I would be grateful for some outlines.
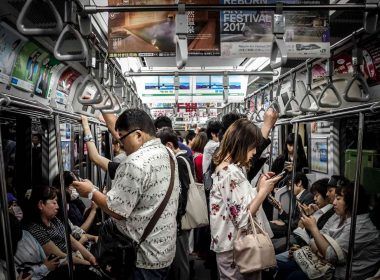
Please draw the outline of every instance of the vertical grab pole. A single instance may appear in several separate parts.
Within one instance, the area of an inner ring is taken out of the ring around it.
[[[299,127],[299,122],[295,123],[295,132],[293,151],[293,166],[292,170],[291,187],[290,193],[289,208],[288,228],[287,231],[286,246],[288,250],[289,248],[290,242],[291,226],[292,218],[294,210],[295,204],[294,202],[293,204],[294,192],[294,181],[296,173],[297,159],[298,136]]]
[[[96,169],[97,187],[98,187],[100,192],[103,193],[103,183],[101,179],[101,170],[99,166],[97,165],[96,164]],[[99,143],[98,134],[98,126],[99,125],[95,124],[93,126],[95,144],[98,151],[99,153],[99,146],[100,148],[101,143]],[[104,224],[105,218],[103,210],[101,210],[101,216],[102,224]]]
[[[273,150],[274,146],[273,148],[274,134],[274,129],[275,129],[274,127],[271,131],[271,143],[270,150],[269,165],[269,171],[271,170],[273,162]]]
[[[110,159],[112,162],[114,158],[113,149],[113,137],[107,130],[107,134],[109,139],[109,147],[110,155]],[[110,177],[109,172],[107,172],[107,192],[111,189],[112,183],[112,181]]]
[[[84,148],[83,133],[83,129],[82,125],[79,126],[78,143],[78,149],[79,169],[79,173],[81,178],[85,178],[83,162]]]
[[[73,260],[71,243],[69,229],[68,218],[67,205],[65,188],[64,184],[63,171],[63,163],[61,145],[60,122],[58,113],[56,114],[54,119],[55,123],[56,140],[57,152],[57,159],[59,172],[60,182],[60,189],[63,209],[65,233],[65,238],[67,249],[68,265],[68,269],[69,279],[72,280],[74,279],[73,270]]]
[[[5,167],[3,153],[3,148],[1,130],[0,128],[0,191],[1,195],[0,200],[0,214],[1,230],[4,232],[3,239],[5,247],[0,250],[4,250],[5,254],[7,269],[7,279],[12,280],[16,280],[15,272],[15,266],[14,262],[12,245],[11,238],[11,231],[10,226],[8,206],[6,185],[5,172]]]
[[[359,116],[359,124],[358,135],[357,152],[356,169],[355,176],[354,187],[353,208],[351,218],[350,234],[349,243],[349,247],[347,257],[346,275],[345,278],[346,280],[352,279],[352,265],[354,249],[355,237],[355,232],[357,216],[357,208],[358,202],[359,188],[361,176],[362,154],[363,135],[364,129],[364,113],[360,111]]]

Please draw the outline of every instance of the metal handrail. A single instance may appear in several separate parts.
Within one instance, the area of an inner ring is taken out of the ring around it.
[[[88,47],[86,43],[78,30],[77,30],[69,24],[68,23],[64,29],[63,29],[58,38],[54,48],[54,55],[57,60],[64,61],[80,61],[87,60],[88,56]],[[74,35],[74,36],[80,43],[81,47],[81,51],[80,53],[72,54],[62,54],[60,51],[61,46],[64,40],[66,33],[70,33]]]
[[[166,11],[178,11],[178,5],[137,5],[107,6],[85,5],[83,8],[83,13],[92,14],[104,12],[110,12],[114,13],[119,12],[143,12]],[[354,4],[349,3],[347,4],[324,4],[326,5],[318,4],[283,4],[283,10],[290,11],[315,10],[347,10],[356,11],[360,10],[369,11],[378,11],[379,7],[375,4],[370,5],[368,4]],[[186,6],[188,11],[246,11],[259,10],[257,11],[266,10],[276,10],[278,5],[272,4],[266,4],[244,5],[239,4],[233,5],[202,5],[188,4]]]
[[[259,89],[247,96],[246,98],[250,98],[250,97],[255,95],[256,94],[262,89],[268,87],[271,83],[275,83],[277,81],[282,80],[288,76],[294,71],[298,71],[305,67],[306,66],[306,62],[298,65],[292,69],[283,74],[280,75],[276,80],[265,85]],[[337,42],[330,47],[331,51],[333,51],[341,47],[346,43],[352,39],[353,34],[351,34]],[[364,28],[361,28],[355,31],[355,32],[357,36],[365,31]],[[309,60],[309,62],[315,62],[320,60],[320,58],[317,58]]]
[[[297,122],[295,125],[295,129],[294,133],[295,135],[294,139],[293,156],[293,162],[291,180],[290,194],[289,207],[287,231],[286,242],[286,248],[289,249],[290,245],[290,235],[292,231],[291,227],[292,223],[293,213],[295,204],[293,201],[294,198],[295,200],[294,189],[295,178],[297,170],[297,165],[298,155],[297,153],[298,149],[298,145],[301,143],[298,143],[298,139],[299,125]]]
[[[103,88],[104,91],[107,96],[106,98],[103,98],[103,100],[102,104],[95,105],[97,104],[92,105],[92,108],[96,110],[101,110],[112,109],[114,107],[114,103],[112,97],[111,98],[112,93],[106,88]]]
[[[290,93],[291,95],[287,103],[285,104],[284,109],[285,115],[290,116],[298,116],[303,113],[300,110],[300,106],[296,98],[296,94],[295,90],[296,86],[296,72],[294,72],[293,75],[291,83],[291,89]],[[291,107],[291,103],[293,102],[297,105],[298,109],[298,111],[294,111]]]
[[[358,48],[356,40],[356,36],[357,35],[353,34],[353,43],[354,47],[352,51],[352,63],[354,70],[354,72],[351,80],[348,82],[343,95],[344,99],[349,102],[365,102],[369,101],[370,97],[370,91],[366,80],[362,74],[360,69],[360,65],[362,64],[363,59],[362,54],[362,50]],[[355,81],[359,82],[358,83],[359,88],[362,95],[361,97],[350,97],[348,94]]]
[[[286,46],[284,40],[281,38],[276,38],[274,35],[271,48],[270,65],[272,69],[275,69],[280,67],[286,64],[287,60],[287,55]],[[280,57],[280,61],[276,62],[278,56]]]
[[[318,99],[318,104],[320,108],[339,108],[342,104],[342,99],[338,91],[334,85],[333,77],[334,71],[334,67],[332,57],[332,53],[330,57],[328,60],[328,65],[327,63],[328,69],[328,73],[327,78],[328,82],[326,86],[322,91]],[[337,100],[337,103],[326,103],[322,101],[322,100],[324,96],[328,91],[328,90],[332,91],[335,96]]]
[[[63,162],[61,146],[60,123],[59,119],[59,115],[55,115],[54,122],[55,126],[56,140],[57,160],[58,164],[60,184],[61,198],[63,206],[63,221],[65,232],[65,240],[67,252],[68,268],[69,279],[74,280],[73,259],[71,242],[70,233],[70,228],[68,220],[68,213],[67,206],[66,193],[63,174],[64,170],[63,169]]]
[[[101,85],[97,80],[93,78],[91,74],[88,74],[79,86],[77,90],[78,91],[77,98],[78,102],[83,105],[92,105],[101,103],[103,100],[102,91],[103,89]],[[81,97],[85,90],[88,83],[89,83],[92,82],[95,86],[97,90],[92,99],[90,99],[86,100],[81,98]]]
[[[319,108],[318,102],[314,94],[313,93],[311,85],[312,85],[312,65],[311,63],[307,63],[307,78],[306,76],[307,81],[307,85],[305,94],[302,99],[299,106],[301,112],[311,112],[313,113],[318,112]],[[316,107],[317,108],[312,108],[310,103],[310,107],[305,107],[303,106],[305,101],[308,98],[314,100]]]
[[[110,96],[113,101],[114,107],[111,109],[103,109],[100,111],[104,114],[119,114],[122,110],[122,105],[119,99],[113,94],[110,95]]]
[[[43,0],[50,8],[52,12],[52,14],[56,20],[57,24],[55,27],[49,28],[36,28],[26,27],[23,21],[24,20],[26,19],[26,15],[31,5],[34,0],[27,0],[20,12],[17,19],[16,25],[19,32],[24,35],[44,36],[47,35],[55,35],[61,32],[63,28],[63,22],[61,17],[59,13],[54,5],[51,1],[52,0]]]

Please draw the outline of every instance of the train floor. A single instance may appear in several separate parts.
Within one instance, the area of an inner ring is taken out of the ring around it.
[[[212,280],[211,274],[211,270],[210,269],[205,267],[205,261],[201,259],[197,258],[199,257],[190,256],[190,280]]]

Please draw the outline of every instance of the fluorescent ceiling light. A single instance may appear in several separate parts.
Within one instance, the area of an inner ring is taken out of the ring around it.
[[[141,70],[142,66],[140,59],[141,58],[133,57],[129,57],[125,58],[117,58],[118,61],[121,66],[122,70],[122,73],[132,70],[135,72],[139,72]]]
[[[256,58],[251,58],[249,62],[247,64],[245,68],[245,71],[255,71],[261,66],[268,60],[270,60],[266,57],[258,57]]]

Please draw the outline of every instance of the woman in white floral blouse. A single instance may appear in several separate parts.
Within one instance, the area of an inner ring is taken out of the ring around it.
[[[272,190],[275,184],[280,178],[276,177],[272,178],[275,173],[268,173],[262,176],[258,184],[258,189],[253,188],[246,177],[245,171],[255,153],[261,137],[260,129],[247,119],[240,119],[232,124],[226,132],[221,143],[220,148],[214,156],[213,160],[216,166],[217,166],[213,175],[213,185],[210,194],[210,215],[211,237],[211,249],[216,252],[218,268],[220,275],[220,279],[231,279],[235,280],[246,279],[260,279],[261,273],[255,273],[248,275],[242,275],[234,264],[233,259],[233,243],[239,229],[248,225],[248,213],[250,212],[270,235],[272,234],[267,220],[261,206],[265,198]]]

